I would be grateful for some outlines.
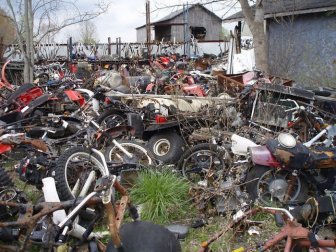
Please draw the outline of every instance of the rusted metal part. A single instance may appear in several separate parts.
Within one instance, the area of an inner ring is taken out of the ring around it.
[[[126,196],[128,195],[127,190],[119,183],[120,182],[116,180],[114,184],[114,188],[122,195],[120,196]]]
[[[242,91],[244,87],[244,85],[243,83],[238,81],[231,77],[219,73],[217,74],[218,82],[219,86],[221,86],[225,89],[223,90],[229,91],[230,94],[235,94]]]
[[[125,195],[124,197],[123,195],[119,202],[116,203],[116,225],[117,229],[119,229],[123,220],[124,214],[129,201],[129,197]]]
[[[115,248],[120,248],[122,244],[121,245],[121,241],[118,228],[116,224],[117,220],[116,215],[116,211],[113,206],[111,202],[107,204],[105,204],[105,208],[108,218],[108,225],[111,238]]]
[[[326,240],[315,240],[313,245],[309,237],[314,236],[309,229],[305,228],[299,223],[294,219],[290,220],[288,216],[283,214],[283,218],[286,224],[281,230],[281,231],[268,240],[260,247],[258,251],[265,251],[273,247],[283,240],[286,240],[284,252],[288,252],[292,251],[293,246],[298,245],[304,247],[311,247],[313,246],[317,248],[322,247],[336,248],[336,240],[332,239]],[[216,234],[210,239],[207,241],[202,243],[199,252],[209,251],[209,245],[216,240],[226,232],[237,224],[241,222],[246,220],[246,218],[261,212],[273,214],[280,213],[277,209],[263,208],[255,208],[248,211],[235,220],[234,220],[223,230]],[[254,251],[257,249],[247,248],[249,249],[244,249],[244,251]]]
[[[44,216],[52,213],[58,210],[63,209],[67,209],[73,206],[74,200],[62,202],[46,202],[40,203],[36,205],[28,204],[23,204],[12,202],[0,201],[0,205],[3,205],[11,207],[19,207],[26,210],[26,213],[16,221],[8,222],[0,222],[0,227],[24,227],[35,226],[38,220]],[[88,201],[87,205],[94,205],[101,202],[101,199],[98,197],[94,197]],[[82,201],[77,199],[76,204],[78,204]],[[32,214],[37,211],[38,213]]]
[[[290,174],[288,182],[288,186],[284,196],[284,203],[287,203],[290,199],[294,189],[295,188],[295,184],[297,180],[297,174],[293,172],[294,173]]]
[[[106,250],[106,246],[99,240],[95,241],[97,242],[98,250],[101,251],[105,252]]]

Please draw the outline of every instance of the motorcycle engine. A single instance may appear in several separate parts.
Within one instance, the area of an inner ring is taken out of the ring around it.
[[[304,205],[295,207],[289,210],[299,222],[305,223],[309,225],[318,223],[320,225],[330,224],[336,222],[336,208],[335,210],[336,202],[336,191],[326,191],[325,195],[314,198],[309,198]]]

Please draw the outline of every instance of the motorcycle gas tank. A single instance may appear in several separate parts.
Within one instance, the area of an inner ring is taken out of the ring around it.
[[[273,139],[269,139],[266,143],[266,147],[268,148],[270,152],[280,163],[288,168],[293,169],[299,170],[307,168],[312,166],[312,164],[310,156],[310,151],[307,147],[300,143],[298,143],[293,147],[289,148],[281,145],[278,140]]]
[[[256,165],[261,165],[266,166],[277,167],[281,166],[280,164],[272,154],[266,146],[257,146],[253,147],[250,147],[250,151],[252,162]]]

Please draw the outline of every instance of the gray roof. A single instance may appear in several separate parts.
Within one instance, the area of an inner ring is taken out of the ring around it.
[[[172,20],[174,18],[180,15],[182,15],[184,10],[182,9],[181,9],[170,13],[170,14],[156,21],[151,23],[151,25],[155,25],[161,23]],[[220,20],[223,20],[214,13],[202,5],[200,4],[193,4],[195,5],[190,5],[188,6],[188,10],[189,10],[197,6],[199,6],[204,9],[204,10]],[[143,25],[136,28],[137,29],[138,29],[146,26],[147,25]]]
[[[279,16],[285,16],[302,14],[322,12],[336,10],[336,0],[275,0],[277,1],[271,0],[266,0],[262,3],[264,4],[265,18],[269,18]],[[238,21],[244,19],[244,14],[240,11],[228,17],[223,19],[224,22],[229,22]]]

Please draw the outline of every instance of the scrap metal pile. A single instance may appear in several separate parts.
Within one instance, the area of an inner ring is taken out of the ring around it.
[[[65,246],[68,235],[77,238],[77,248],[87,242],[91,248],[114,251],[131,240],[120,241],[119,228],[122,239],[130,235],[132,227],[120,226],[125,209],[129,208],[132,219],[137,219],[138,215],[121,183],[128,172],[140,169],[157,169],[166,166],[187,178],[192,184],[190,193],[197,208],[206,215],[217,214],[235,214],[232,227],[257,210],[250,210],[255,202],[259,205],[258,211],[267,211],[283,213],[284,237],[288,236],[292,229],[309,223],[310,231],[302,230],[302,242],[296,242],[296,246],[317,246],[335,247],[334,243],[319,243],[318,231],[323,227],[334,230],[336,157],[335,134],[336,90],[310,91],[293,87],[292,81],[274,77],[263,77],[260,72],[249,72],[238,75],[226,75],[224,70],[215,67],[216,61],[208,57],[190,60],[173,56],[158,57],[148,64],[106,65],[101,68],[94,66],[89,70],[76,69],[76,65],[55,63],[36,67],[35,72],[36,78],[33,84],[10,83],[6,77],[6,63],[3,67],[1,76],[0,147],[1,160],[3,164],[0,168],[0,240],[6,244],[0,248],[25,251],[32,242],[47,248]],[[13,170],[25,182],[43,190],[44,199],[36,205],[29,203],[24,193],[18,190],[12,177]],[[99,234],[92,232],[94,224],[104,216],[104,209],[108,214],[108,223],[112,240],[107,247],[99,241]],[[121,200],[115,203],[113,186],[122,195]],[[268,249],[279,240],[266,243],[263,248]],[[286,252],[295,245],[287,240]],[[202,245],[204,252],[214,240]],[[166,239],[173,239],[160,230]],[[181,247],[177,246],[174,251],[180,251]],[[274,205],[281,208],[266,208]]]

